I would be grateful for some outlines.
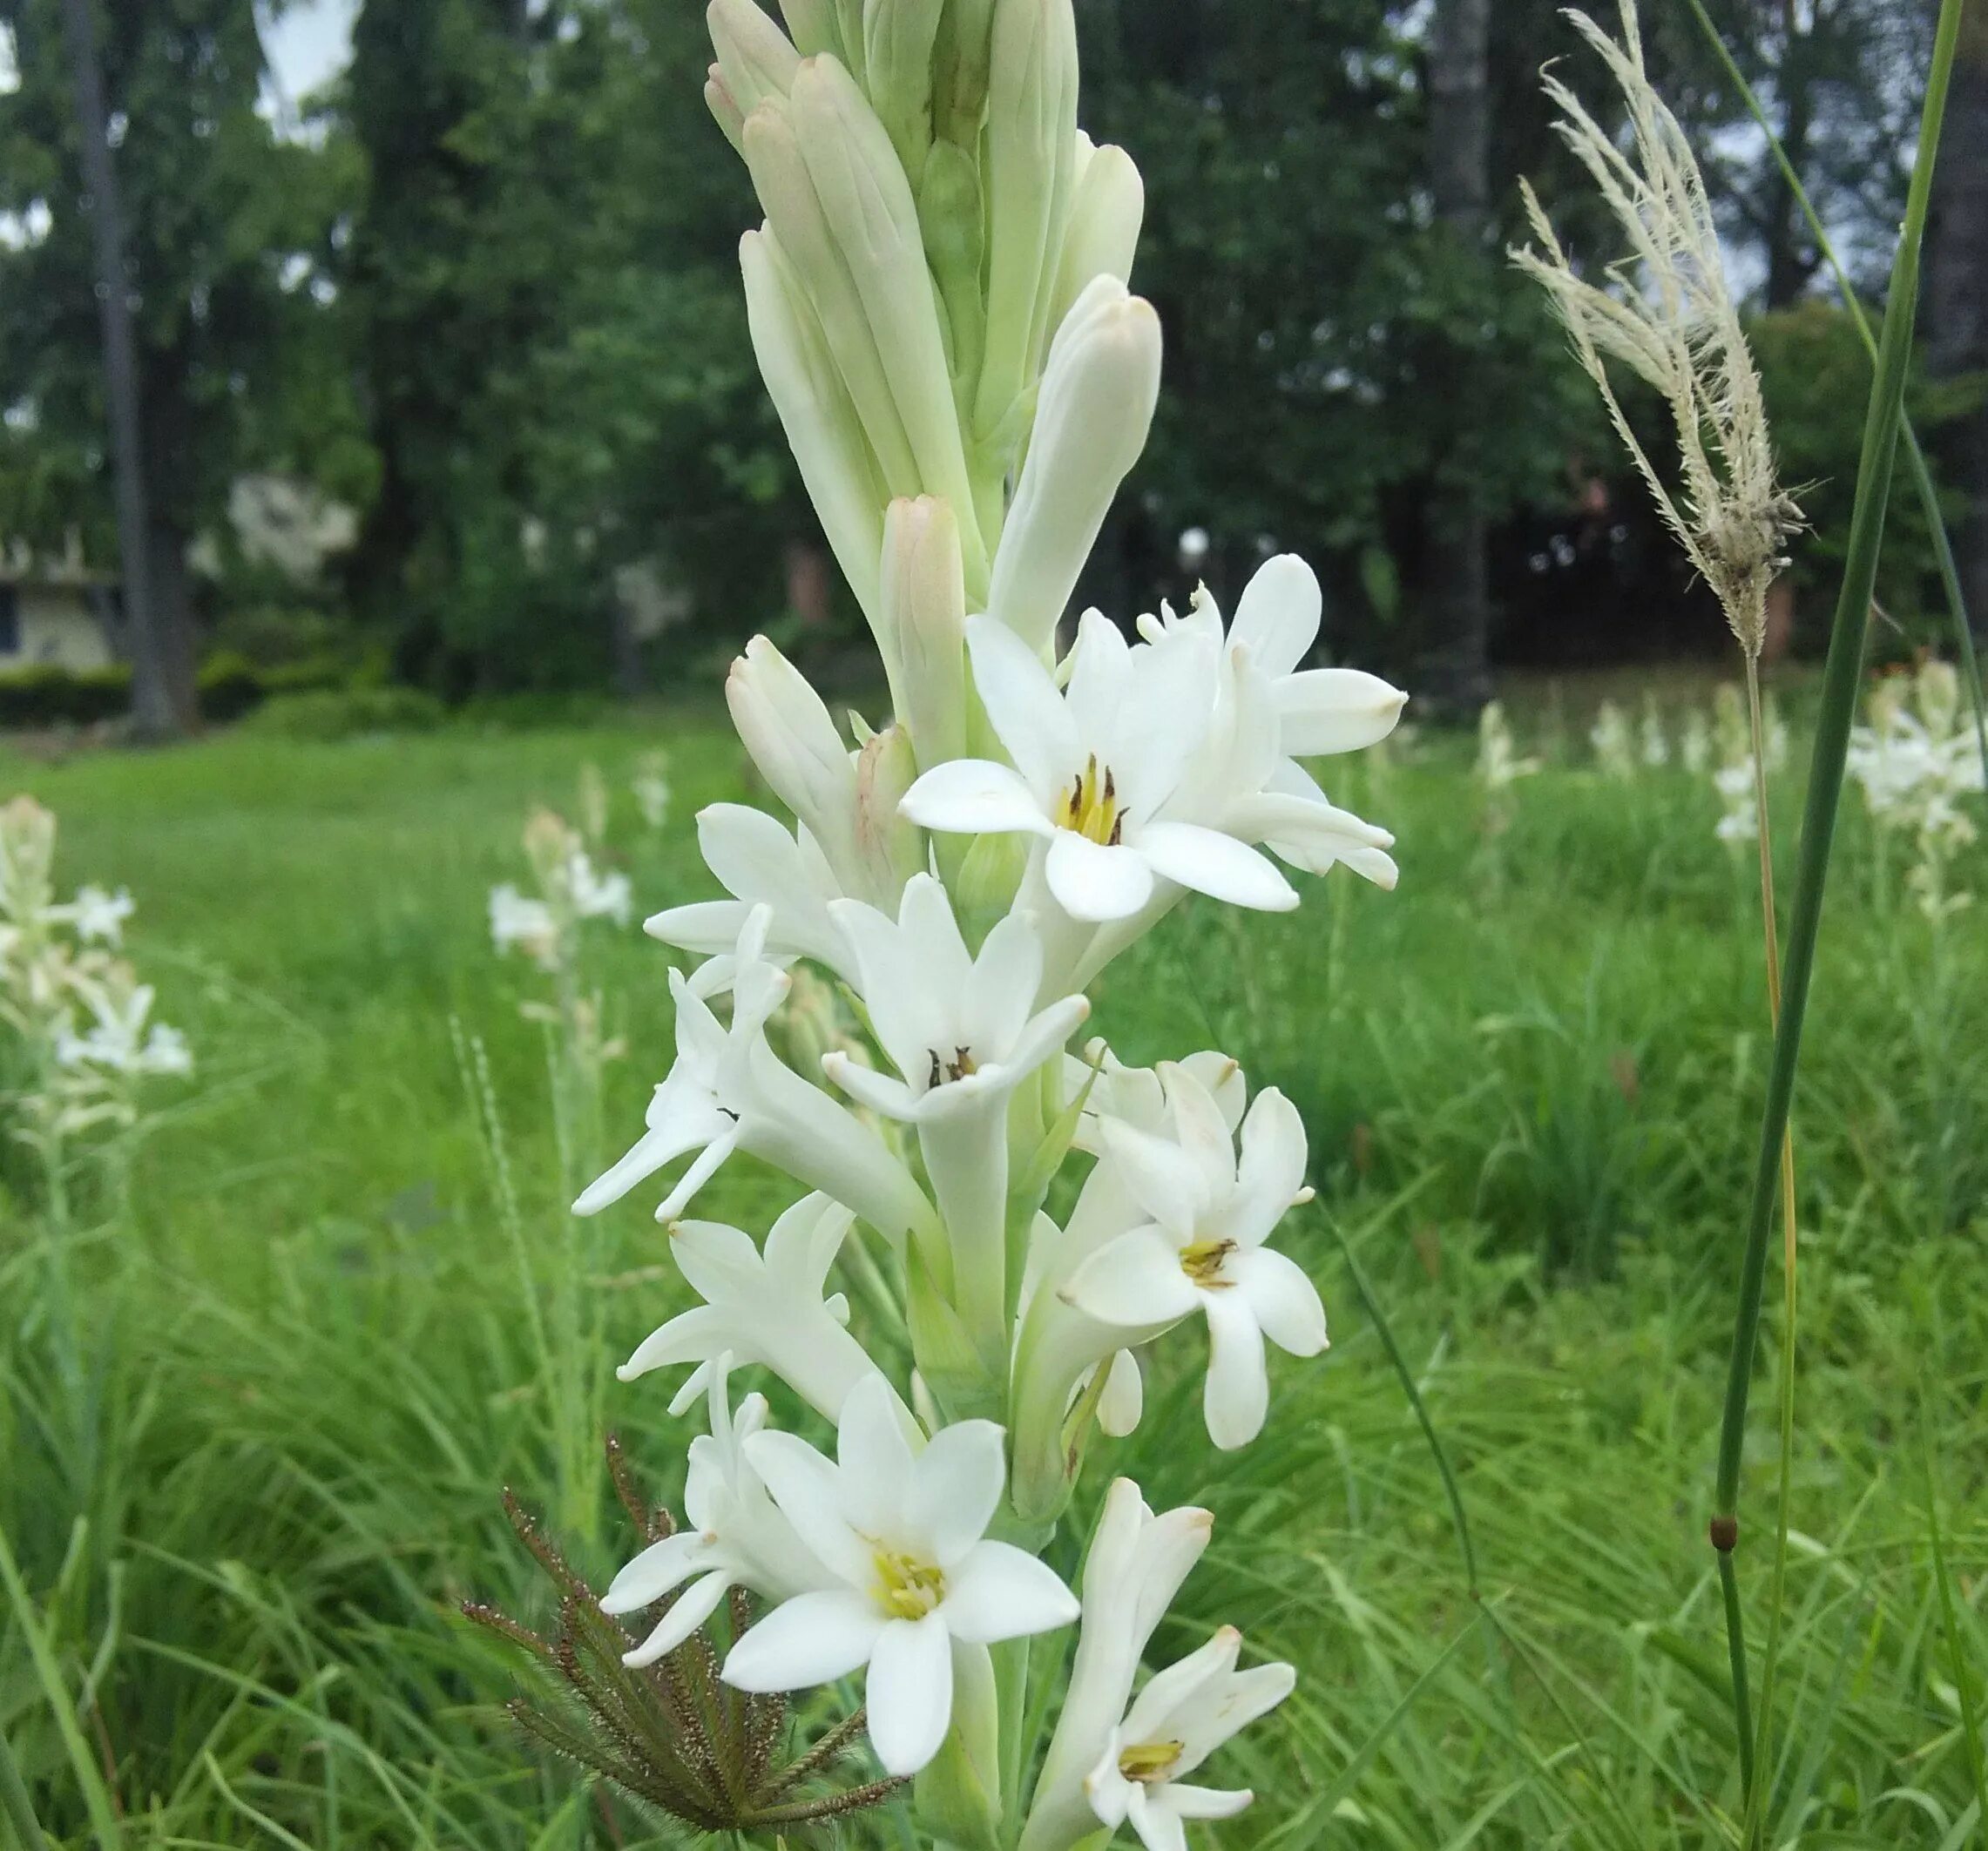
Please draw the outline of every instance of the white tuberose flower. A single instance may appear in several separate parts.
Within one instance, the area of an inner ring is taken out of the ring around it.
[[[808,956],[845,978],[854,978],[843,939],[828,915],[827,903],[842,894],[835,875],[808,827],[801,822],[793,834],[764,811],[737,804],[717,802],[697,814],[700,848],[707,865],[733,898],[688,903],[664,910],[644,921],[644,931],[661,942],[706,956],[731,951],[754,905],[773,908],[767,949],[776,957]]]
[[[69,904],[48,909],[47,917],[69,922],[83,943],[102,942],[114,947],[121,944],[124,922],[135,912],[135,903],[127,889],[121,888],[113,894],[91,883],[80,887]]]
[[[1092,922],[1129,918],[1146,906],[1160,880],[1238,904],[1275,911],[1294,908],[1298,897],[1271,861],[1220,830],[1173,819],[1166,807],[1211,722],[1215,660],[1201,637],[1185,632],[1133,648],[1103,614],[1092,610],[1081,621],[1066,690],[1059,692],[1047,668],[1022,639],[990,618],[970,618],[967,632],[977,688],[1012,767],[981,760],[954,760],[925,773],[906,794],[903,813],[928,828],[962,833],[1029,833],[1046,843],[1044,872],[1050,893],[1070,916]]]
[[[1246,1809],[1254,1796],[1248,1790],[1217,1790],[1186,1784],[1183,1780],[1234,1734],[1285,1699],[1295,1685],[1295,1671],[1287,1664],[1269,1664],[1238,1672],[1234,1668],[1242,1639],[1234,1628],[1223,1627],[1198,1652],[1155,1675],[1140,1692],[1084,1784],[1097,1818],[1113,1828],[1129,1820],[1147,1851],[1186,1851],[1184,1821],[1228,1818]]]
[[[782,1064],[767,1042],[766,1024],[788,992],[790,980],[763,956],[772,909],[760,905],[748,914],[734,957],[713,959],[690,980],[673,969],[670,982],[676,1005],[677,1061],[653,1096],[643,1137],[575,1201],[575,1214],[598,1213],[680,1155],[698,1153],[658,1211],[658,1219],[673,1219],[735,1149],[747,1149],[849,1206],[890,1240],[930,1217],[930,1206],[907,1172],[869,1127]],[[733,990],[730,1025],[720,1023],[706,999],[724,983]]]
[[[849,1390],[872,1373],[874,1367],[856,1340],[843,1327],[849,1307],[840,1294],[823,1298],[828,1274],[854,1219],[850,1211],[817,1192],[782,1213],[767,1236],[763,1255],[742,1230],[716,1223],[690,1220],[672,1225],[670,1246],[683,1275],[706,1302],[668,1321],[643,1341],[617,1375],[630,1381],[658,1368],[693,1361],[699,1367],[672,1402],[672,1412],[681,1412],[720,1357],[729,1354],[770,1368],[827,1418],[835,1419]]]
[[[635,1557],[617,1574],[600,1603],[603,1611],[617,1616],[639,1611],[697,1577],[625,1662],[638,1666],[652,1664],[679,1646],[704,1623],[729,1589],[740,1585],[774,1601],[828,1584],[829,1578],[769,1496],[745,1456],[744,1446],[765,1424],[768,1407],[763,1396],[749,1394],[733,1414],[728,1401],[729,1354],[720,1354],[708,1375],[710,1433],[691,1442],[683,1505],[691,1528],[655,1543]]]
[[[514,884],[506,882],[491,888],[489,897],[489,921],[493,947],[500,956],[519,948],[546,968],[556,954],[558,935],[550,908],[544,901],[523,895]]]
[[[980,1101],[999,1101],[1059,1049],[1089,1014],[1082,995],[1067,996],[1037,1013],[1030,1010],[1042,977],[1043,955],[1032,922],[1024,913],[1010,913],[992,927],[977,959],[964,943],[944,886],[928,874],[908,882],[896,922],[858,901],[835,900],[828,909],[853,952],[860,990],[879,1041],[903,1077],[884,1075],[832,1051],[822,1063],[831,1079],[861,1103],[895,1118],[920,1122],[957,1114]]]
[[[1220,611],[1205,586],[1197,590],[1186,617],[1142,617],[1139,630],[1157,645],[1173,635],[1196,635],[1220,657],[1214,714],[1207,739],[1186,773],[1174,809],[1185,819],[1206,824],[1249,844],[1262,842],[1288,863],[1317,875],[1341,863],[1389,890],[1397,879],[1390,834],[1334,805],[1297,758],[1340,753],[1374,746],[1393,731],[1408,696],[1376,676],[1348,668],[1301,669],[1321,627],[1323,598],[1315,573],[1298,556],[1287,554],[1266,561],[1248,584],[1225,638]]]
[[[1202,1311],[1208,1323],[1211,1353],[1203,1406],[1211,1439],[1226,1450],[1244,1445],[1260,1432],[1268,1407],[1264,1338],[1298,1356],[1315,1355],[1327,1346],[1325,1317],[1315,1287],[1294,1261],[1263,1245],[1288,1208],[1310,1198],[1302,1182],[1307,1144],[1296,1109],[1275,1088],[1260,1092],[1241,1123],[1240,1163],[1222,1111],[1203,1086],[1183,1069],[1163,1064],[1160,1070],[1173,1120],[1171,1138],[1109,1118],[1099,1121],[1105,1159],[1150,1219],[1100,1247],[1078,1268],[1063,1291],[1067,1301],[1102,1323],[1149,1328]]]
[[[1076,1619],[1079,1605],[1051,1570],[1018,1549],[984,1537],[1000,1500],[1004,1476],[1001,1429],[983,1420],[947,1426],[914,1456],[894,1391],[877,1375],[849,1393],[841,1415],[835,1464],[793,1436],[768,1431],[747,1441],[745,1452],[779,1506],[840,1584],[790,1598],[754,1625],[730,1651],[722,1675],[737,1688],[756,1692],[785,1691],[830,1681],[866,1665],[869,1734],[883,1767],[896,1776],[917,1773],[937,1752],[951,1723],[955,1645],[981,1645],[1051,1630]]]
[[[1111,1740],[1130,1701],[1142,1655],[1154,1630],[1209,1541],[1213,1518],[1206,1510],[1187,1506],[1155,1517],[1133,1481],[1120,1477],[1109,1487],[1085,1561],[1082,1578],[1082,1619],[1065,1702],[1036,1789],[1020,1851],[1063,1851],[1096,1829],[1084,1782]]]

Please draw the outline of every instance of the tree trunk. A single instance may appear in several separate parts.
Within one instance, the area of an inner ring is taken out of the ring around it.
[[[190,730],[198,723],[198,699],[194,642],[195,630],[186,560],[192,538],[172,520],[155,509],[149,524],[146,569],[154,634],[163,685],[180,731]]]
[[[1931,369],[1942,377],[1988,372],[1988,7],[1977,3],[1964,14],[1935,181],[1923,318]],[[1988,402],[1981,402],[1943,433],[1943,463],[1966,505],[1953,536],[1964,597],[1977,635],[1988,633]]]
[[[75,95],[83,181],[89,194],[114,482],[124,612],[132,666],[132,723],[140,738],[162,739],[178,734],[192,721],[192,677],[187,674],[182,699],[158,627],[148,575],[150,537],[129,280],[125,267],[122,207],[111,153],[91,0],[62,0],[64,33]]]
[[[1437,710],[1471,718],[1490,697],[1486,519],[1470,470],[1452,464],[1432,483],[1425,510],[1423,693]],[[1432,203],[1437,220],[1451,228],[1458,249],[1470,259],[1481,260],[1489,222],[1489,82],[1490,0],[1437,0],[1429,59],[1429,168]],[[1453,375],[1441,382],[1455,415],[1459,444],[1467,442],[1482,421],[1473,352],[1460,346],[1451,355]]]
[[[1807,222],[1795,193],[1777,163],[1769,170],[1766,257],[1765,306],[1770,310],[1790,307],[1799,297],[1814,272],[1815,258],[1809,247]],[[1806,173],[1813,117],[1813,84],[1809,71],[1809,46],[1794,0],[1785,0],[1782,9],[1782,50],[1775,82],[1781,117],[1779,137],[1789,162],[1797,174]]]

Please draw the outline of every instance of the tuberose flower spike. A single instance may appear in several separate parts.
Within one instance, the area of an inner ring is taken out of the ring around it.
[[[702,1832],[740,1832],[821,1821],[879,1805],[904,1783],[875,1779],[835,1791],[811,1792],[862,1739],[866,1716],[859,1707],[792,1759],[780,1759],[789,1733],[788,1700],[778,1693],[745,1693],[718,1681],[719,1655],[709,1638],[698,1631],[656,1664],[632,1667],[625,1659],[636,1643],[509,1492],[505,1510],[520,1539],[559,1591],[558,1618],[544,1635],[481,1603],[464,1603],[463,1615],[531,1658],[542,1695],[520,1695],[505,1706],[523,1732],[554,1753],[611,1782],[628,1795]],[[609,1436],[609,1471],[642,1539],[653,1546],[675,1529],[667,1511],[648,1509],[636,1495],[617,1441]],[[729,1616],[734,1641],[750,1631],[754,1604],[742,1591],[733,1595]]]

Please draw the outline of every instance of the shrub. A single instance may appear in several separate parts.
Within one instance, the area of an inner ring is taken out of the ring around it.
[[[398,686],[326,688],[273,695],[243,723],[258,733],[287,739],[316,741],[335,741],[369,734],[434,731],[444,722],[447,710],[436,698],[421,690]]]
[[[0,729],[30,729],[68,724],[84,725],[116,718],[129,711],[132,675],[127,665],[117,665],[80,671],[50,664],[39,664],[0,672]]]

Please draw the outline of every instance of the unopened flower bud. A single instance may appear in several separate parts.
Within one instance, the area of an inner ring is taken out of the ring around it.
[[[874,632],[878,627],[877,562],[882,538],[882,490],[872,451],[812,307],[801,294],[783,253],[770,232],[748,232],[740,243],[750,335],[763,378],[832,551]]]
[[[788,105],[769,98],[747,115],[743,132],[744,153],[759,199],[794,275],[795,294],[810,304],[879,466],[888,493],[916,494],[921,486],[918,470],[869,320],[799,147]]]
[[[843,49],[834,0],[781,0],[781,11],[793,44],[802,57],[809,57],[825,52],[842,57]]]
[[[720,65],[713,62],[709,67],[704,91],[704,97],[711,114],[735,152],[744,159],[743,114],[736,99],[727,88]]]
[[[1112,144],[1094,148],[1079,131],[1078,176],[1056,276],[1049,322],[1051,338],[1073,305],[1092,280],[1103,274],[1129,283],[1143,216],[1144,185],[1135,164],[1124,149]]]
[[[882,625],[894,644],[898,715],[908,730],[920,770],[964,755],[965,748],[964,594],[957,528],[949,504],[937,497],[893,502],[885,517],[879,592]]]
[[[932,119],[934,138],[968,151],[976,148],[987,100],[990,44],[995,0],[947,0],[939,26],[932,59]]]
[[[1050,302],[1069,207],[1075,160],[1078,67],[1075,25],[1071,0],[1000,0],[993,21],[983,170],[988,205],[988,326],[985,356],[975,402],[973,431],[983,443],[998,437],[1038,372],[1048,338]]]
[[[711,0],[707,10],[707,23],[725,87],[736,100],[741,111],[747,113],[767,96],[785,96],[800,64],[800,55],[787,37],[754,0]]]
[[[909,879],[922,869],[924,861],[923,832],[898,813],[902,800],[918,774],[909,735],[903,726],[892,725],[867,741],[856,760],[856,844],[866,879],[851,892],[882,910],[895,911]]]
[[[912,187],[917,186],[932,138],[933,50],[944,0],[867,0],[863,9],[865,90],[876,115],[885,126]]]
[[[805,61],[795,79],[789,102],[794,135],[832,238],[855,290],[916,465],[919,490],[943,495],[954,505],[970,569],[985,556],[976,520],[957,409],[916,205],[889,137],[846,71],[832,58]]]
[[[1118,278],[1100,275],[1087,287],[1058,330],[1045,373],[1028,456],[994,564],[987,610],[1039,652],[1046,650],[1120,482],[1143,449],[1157,398],[1161,355],[1160,324],[1149,302],[1128,294]]]
[[[854,774],[849,756],[826,706],[806,679],[767,638],[757,635],[732,665],[725,690],[733,720],[750,757],[770,788],[815,834],[833,862],[835,841],[853,845]]]

